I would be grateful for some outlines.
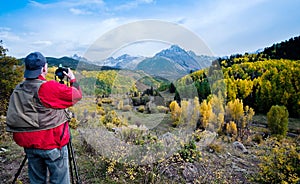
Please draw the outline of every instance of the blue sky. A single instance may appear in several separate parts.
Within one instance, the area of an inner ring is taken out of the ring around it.
[[[123,25],[137,21],[150,20],[157,20],[176,24],[194,33],[202,40],[215,56],[224,56],[238,53],[253,52],[258,49],[266,47],[278,42],[300,35],[300,1],[296,0],[254,0],[250,1],[244,0],[217,0],[213,1],[207,0],[122,0],[118,1],[112,0],[108,1],[104,0],[83,0],[79,1],[73,0],[62,1],[52,0],[29,0],[1,0],[0,13],[0,40],[3,40],[4,46],[9,50],[8,54],[17,58],[24,57],[30,52],[35,51],[39,51],[48,56],[56,57],[69,56],[76,54],[83,56],[94,42],[106,33]],[[167,44],[157,44],[156,47],[151,44],[146,44],[148,48],[135,46],[132,53],[136,52],[137,55],[150,55],[165,47]]]

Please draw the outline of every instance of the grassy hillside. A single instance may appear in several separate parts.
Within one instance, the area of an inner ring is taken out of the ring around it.
[[[122,94],[138,92],[142,92],[152,86],[156,89],[160,88],[161,86],[166,85],[168,81],[160,77],[156,77],[150,76],[141,71],[119,70],[106,70],[104,71],[82,71],[78,73],[78,80],[85,94],[89,95],[93,94],[97,96],[113,94]]]

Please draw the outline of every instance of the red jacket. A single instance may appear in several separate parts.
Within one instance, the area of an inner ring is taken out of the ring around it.
[[[69,142],[70,136],[68,124],[67,122],[59,126],[51,129],[32,132],[14,132],[13,137],[16,143],[20,146],[26,148],[34,148],[47,150],[56,148],[60,148],[64,146]],[[38,95],[42,103],[45,107],[54,108],[64,109],[69,107],[73,105],[79,101],[82,97],[82,93],[80,87],[75,87],[73,86],[75,79],[70,81],[71,87],[69,87],[66,85],[53,80],[45,82],[41,85],[39,90]],[[41,75],[38,79],[45,80]]]

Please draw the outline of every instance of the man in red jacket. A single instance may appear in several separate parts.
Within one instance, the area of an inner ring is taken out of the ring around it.
[[[13,132],[13,137],[16,143],[24,149],[28,159],[28,170],[30,182],[35,184],[47,182],[47,173],[49,170],[50,176],[50,183],[65,184],[70,183],[68,160],[68,154],[67,145],[70,139],[68,120],[68,114],[65,110],[79,101],[82,97],[82,93],[73,73],[69,68],[68,73],[63,72],[70,80],[70,87],[53,80],[47,82],[45,78],[48,70],[48,65],[45,57],[40,52],[32,52],[24,60],[25,64],[24,81],[17,85],[11,96],[7,113],[7,131]]]

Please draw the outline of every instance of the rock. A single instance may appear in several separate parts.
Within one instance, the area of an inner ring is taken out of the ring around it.
[[[174,144],[176,141],[175,137],[172,133],[168,132],[164,134],[161,136],[161,139],[166,146],[168,146]]]
[[[205,130],[206,131],[201,132],[200,137],[201,137],[199,141],[196,144],[200,147],[205,147],[214,141],[217,135],[216,132],[213,132]]]
[[[236,142],[233,142],[233,146],[234,148],[239,150],[243,152],[244,154],[248,154],[249,152],[248,151],[242,143],[238,141],[234,141]]]
[[[161,174],[163,174],[167,177],[174,180],[178,180],[179,178],[178,171],[177,173],[177,168],[176,166],[171,164],[171,165],[168,166],[164,168],[163,169],[161,172]]]
[[[237,172],[242,172],[246,173],[247,171],[248,170],[238,167],[234,162],[232,165],[233,170]]]
[[[194,164],[190,163],[186,163],[182,172],[182,173],[184,177],[187,182],[191,182],[195,180],[196,177],[197,179],[198,174],[198,170],[196,166]]]
[[[0,153],[3,153],[8,151],[8,150],[2,147],[1,149],[0,147]]]

